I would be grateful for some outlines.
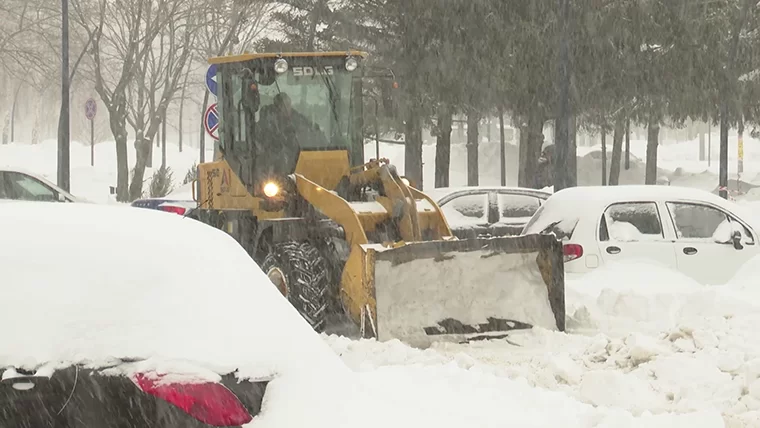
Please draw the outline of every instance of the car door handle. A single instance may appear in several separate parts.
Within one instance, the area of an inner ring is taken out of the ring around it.
[[[697,254],[698,250],[696,248],[692,247],[685,247],[683,250],[684,254],[688,255],[692,255]]]
[[[622,251],[621,250],[619,247],[615,246],[611,246],[606,248],[607,253],[612,254],[618,254]]]

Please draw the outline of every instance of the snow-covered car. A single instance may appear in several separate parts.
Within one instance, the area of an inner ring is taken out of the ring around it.
[[[136,200],[131,203],[131,207],[143,208],[168,212],[180,215],[188,215],[192,210],[196,209],[198,204],[193,200],[192,193],[192,187],[194,183],[188,183],[175,190],[169,194],[163,197],[145,198]]]
[[[181,427],[242,426],[254,418],[276,422],[254,426],[305,426],[288,404],[297,394],[283,393],[283,389],[318,395],[328,382],[338,382],[349,370],[272,285],[260,269],[231,237],[202,223],[149,210],[133,210],[112,206],[34,202],[11,202],[0,208],[0,266],[3,309],[0,313],[0,325],[4,326],[0,351],[0,423],[2,427],[58,426],[63,427]],[[263,400],[267,400],[267,415],[259,415]],[[314,414],[305,403],[306,414]]]
[[[553,233],[564,243],[565,271],[569,277],[585,274],[611,262],[639,259],[655,262],[679,271],[703,284],[723,284],[730,280],[741,266],[758,253],[758,234],[750,221],[753,217],[736,204],[702,190],[670,186],[591,186],[565,189],[552,195],[539,209],[523,230],[522,234]]]
[[[552,194],[540,190],[515,187],[483,186],[479,187],[438,188],[425,191],[441,208],[454,234],[461,239],[465,239],[480,236],[502,236],[519,235],[525,225],[542,204]]]
[[[29,201],[64,202],[85,202],[62,189],[43,177],[34,173],[13,168],[0,168],[0,199],[20,200]]]

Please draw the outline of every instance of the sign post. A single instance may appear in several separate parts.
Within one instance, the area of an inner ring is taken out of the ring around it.
[[[218,131],[219,127],[219,117],[217,109],[217,103],[215,103],[209,106],[204,115],[204,126],[206,131],[215,141],[219,141],[219,135]]]
[[[91,166],[94,166],[94,120],[97,114],[97,102],[93,98],[89,98],[85,104],[85,112],[86,118],[90,121],[91,127]]]

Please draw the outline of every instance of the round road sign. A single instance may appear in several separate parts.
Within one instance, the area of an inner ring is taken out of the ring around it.
[[[94,120],[97,114],[97,102],[93,99],[91,98],[86,101],[85,106],[85,114],[87,119],[90,120]]]
[[[219,140],[218,127],[219,129],[219,116],[217,110],[217,104],[215,103],[208,107],[204,116],[204,126],[207,133],[215,140]]]

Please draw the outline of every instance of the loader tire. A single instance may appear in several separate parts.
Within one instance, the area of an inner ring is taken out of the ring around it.
[[[308,242],[287,242],[274,245],[266,256],[261,266],[262,270],[316,332],[321,332],[326,328],[330,297],[330,276],[327,262],[314,245]]]

